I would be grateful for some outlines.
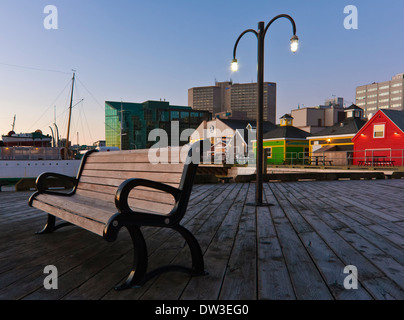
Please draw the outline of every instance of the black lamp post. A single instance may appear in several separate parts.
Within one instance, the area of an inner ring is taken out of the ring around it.
[[[275,17],[265,26],[265,22],[258,22],[258,31],[251,29],[247,29],[240,35],[235,44],[233,54],[233,58],[231,68],[234,72],[238,70],[238,65],[236,55],[237,46],[241,38],[247,33],[251,32],[255,34],[258,41],[258,69],[257,80],[258,92],[257,99],[258,103],[256,129],[256,141],[257,145],[256,158],[256,200],[255,205],[260,206],[265,205],[263,202],[263,162],[264,158],[263,153],[263,113],[264,91],[264,42],[266,33],[270,25],[279,18],[287,18],[292,23],[293,29],[293,35],[291,39],[291,51],[296,52],[298,48],[298,38],[296,34],[296,24],[290,15],[282,14]]]

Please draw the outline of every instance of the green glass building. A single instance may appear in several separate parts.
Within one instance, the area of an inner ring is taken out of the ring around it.
[[[172,130],[178,128],[180,133],[187,129],[196,129],[203,120],[211,120],[212,115],[209,111],[195,110],[188,106],[174,106],[165,101],[148,101],[141,103],[117,102],[105,101],[105,131],[106,145],[112,147],[118,147],[123,150],[151,148],[157,141],[149,141],[149,133],[154,129],[164,129],[168,136],[169,145],[171,145],[172,139]],[[179,146],[188,142],[186,141],[179,141]]]

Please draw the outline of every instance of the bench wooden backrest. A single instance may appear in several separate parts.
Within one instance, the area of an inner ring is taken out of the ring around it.
[[[170,157],[168,163],[162,163],[154,164],[150,162],[148,149],[140,150],[117,151],[109,152],[94,152],[87,156],[80,170],[79,177],[79,182],[76,189],[76,194],[95,199],[114,203],[115,196],[118,186],[127,179],[134,178],[142,178],[168,184],[177,188],[184,188],[184,181],[183,173],[186,165],[182,162],[178,156],[181,150],[179,147],[168,148]],[[129,200],[130,206],[148,211],[157,212],[167,214],[172,210],[176,200],[170,194],[144,187],[139,187],[134,191],[130,193]]]

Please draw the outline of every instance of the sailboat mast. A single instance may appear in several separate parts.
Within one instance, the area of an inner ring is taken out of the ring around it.
[[[71,94],[69,110],[69,114],[68,125],[67,132],[66,147],[68,151],[69,145],[69,138],[70,132],[71,116],[72,110],[73,96],[74,86],[75,76],[75,72],[73,72],[72,85]]]
[[[14,131],[16,118],[16,115],[14,115],[14,117],[12,127],[12,131]]]

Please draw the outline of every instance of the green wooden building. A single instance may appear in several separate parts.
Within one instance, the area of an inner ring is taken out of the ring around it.
[[[293,126],[293,118],[287,114],[280,118],[280,125],[275,129],[268,132],[263,135],[263,140],[264,156],[266,156],[267,164],[275,165],[280,164],[303,164],[304,158],[308,155],[309,147],[309,143],[307,139],[309,133]],[[254,152],[256,149],[256,140],[253,143]]]

